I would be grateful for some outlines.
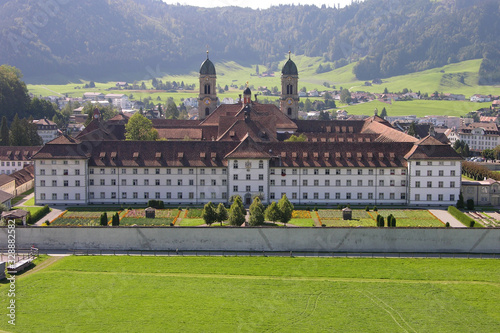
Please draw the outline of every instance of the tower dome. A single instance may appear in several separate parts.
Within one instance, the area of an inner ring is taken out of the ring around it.
[[[298,75],[298,72],[297,67],[293,61],[291,59],[289,53],[289,58],[282,69],[282,75]]]
[[[246,95],[251,95],[251,91],[249,87],[248,87],[244,90],[243,94]]]
[[[200,71],[200,75],[216,75],[216,72],[214,64],[210,61],[208,55],[208,50],[207,53],[207,59],[201,64]]]

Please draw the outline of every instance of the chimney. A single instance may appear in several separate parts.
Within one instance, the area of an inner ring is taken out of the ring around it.
[[[239,103],[243,102],[242,101],[242,94],[239,94]]]

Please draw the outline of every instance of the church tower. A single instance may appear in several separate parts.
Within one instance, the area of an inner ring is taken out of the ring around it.
[[[280,107],[281,111],[291,119],[298,119],[299,102],[298,89],[298,73],[297,68],[295,64],[291,59],[290,52],[289,53],[289,59],[285,64],[282,70],[281,81],[282,89],[281,87]]]
[[[199,81],[200,89],[198,101],[199,120],[203,120],[216,109],[217,105],[216,78],[216,73],[214,64],[209,60],[209,55],[207,50],[207,58],[202,64],[200,68],[200,72]]]

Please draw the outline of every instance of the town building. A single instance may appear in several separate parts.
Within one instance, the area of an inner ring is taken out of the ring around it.
[[[404,205],[421,206],[438,205],[447,206],[455,203],[460,192],[462,158],[448,145],[431,136],[417,139],[393,128],[390,123],[375,115],[363,120],[339,120],[323,121],[298,119],[298,70],[290,55],[282,70],[282,89],[279,108],[274,105],[259,103],[247,87],[238,103],[216,105],[217,97],[215,67],[208,57],[200,67],[199,120],[180,120],[152,119],[162,141],[124,141],[127,116],[120,114],[106,122],[95,118],[78,137],[62,136],[45,145],[35,156],[35,201],[37,205],[50,204],[80,205],[99,204],[142,204],[151,199],[163,200],[168,204],[204,204],[210,201],[228,203],[231,196],[240,195],[247,206],[258,195],[267,204],[286,195],[293,204],[315,205]],[[287,141],[293,135],[306,137],[306,141]]]
[[[9,175],[15,172],[15,171],[23,169],[26,166],[34,163],[31,159],[35,154],[41,147],[39,146],[0,146],[0,174],[5,174]]]
[[[494,122],[480,122],[478,123],[471,123],[465,126],[460,127],[457,131],[457,134],[460,140],[465,142],[469,147],[470,151],[480,152],[486,149],[493,149],[500,144],[500,136],[499,125]],[[451,131],[448,135],[449,139],[452,133]]]
[[[472,199],[476,205],[491,205],[496,206],[500,205],[500,182],[490,178],[479,181],[462,181],[462,190],[465,202],[470,199]]]
[[[58,128],[56,123],[45,118],[43,119],[33,120],[33,125],[34,123],[37,127],[37,133],[42,139],[44,144],[54,139],[60,135],[61,134]]]

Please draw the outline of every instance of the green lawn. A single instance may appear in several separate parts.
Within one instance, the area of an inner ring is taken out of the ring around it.
[[[286,224],[289,224],[302,227],[314,227],[315,225],[314,220],[311,218],[293,218]]]
[[[143,226],[169,226],[173,222],[173,218],[156,218],[152,219],[146,218],[139,218],[125,217],[120,220],[120,226],[130,226],[134,225]]]
[[[264,332],[268,331],[291,332],[492,332],[500,330],[500,313],[497,308],[500,301],[500,260],[434,259],[365,259],[230,257],[102,257],[66,257],[40,271],[16,278],[16,326],[10,326],[5,318],[0,321],[0,330],[16,332],[234,332]],[[0,306],[5,309],[9,300],[7,296],[9,284],[1,284],[0,289]]]
[[[182,218],[180,222],[176,222],[176,225],[179,226],[199,226],[205,224],[205,221],[201,218]],[[220,227],[220,223],[215,222],[214,225],[219,225]]]

